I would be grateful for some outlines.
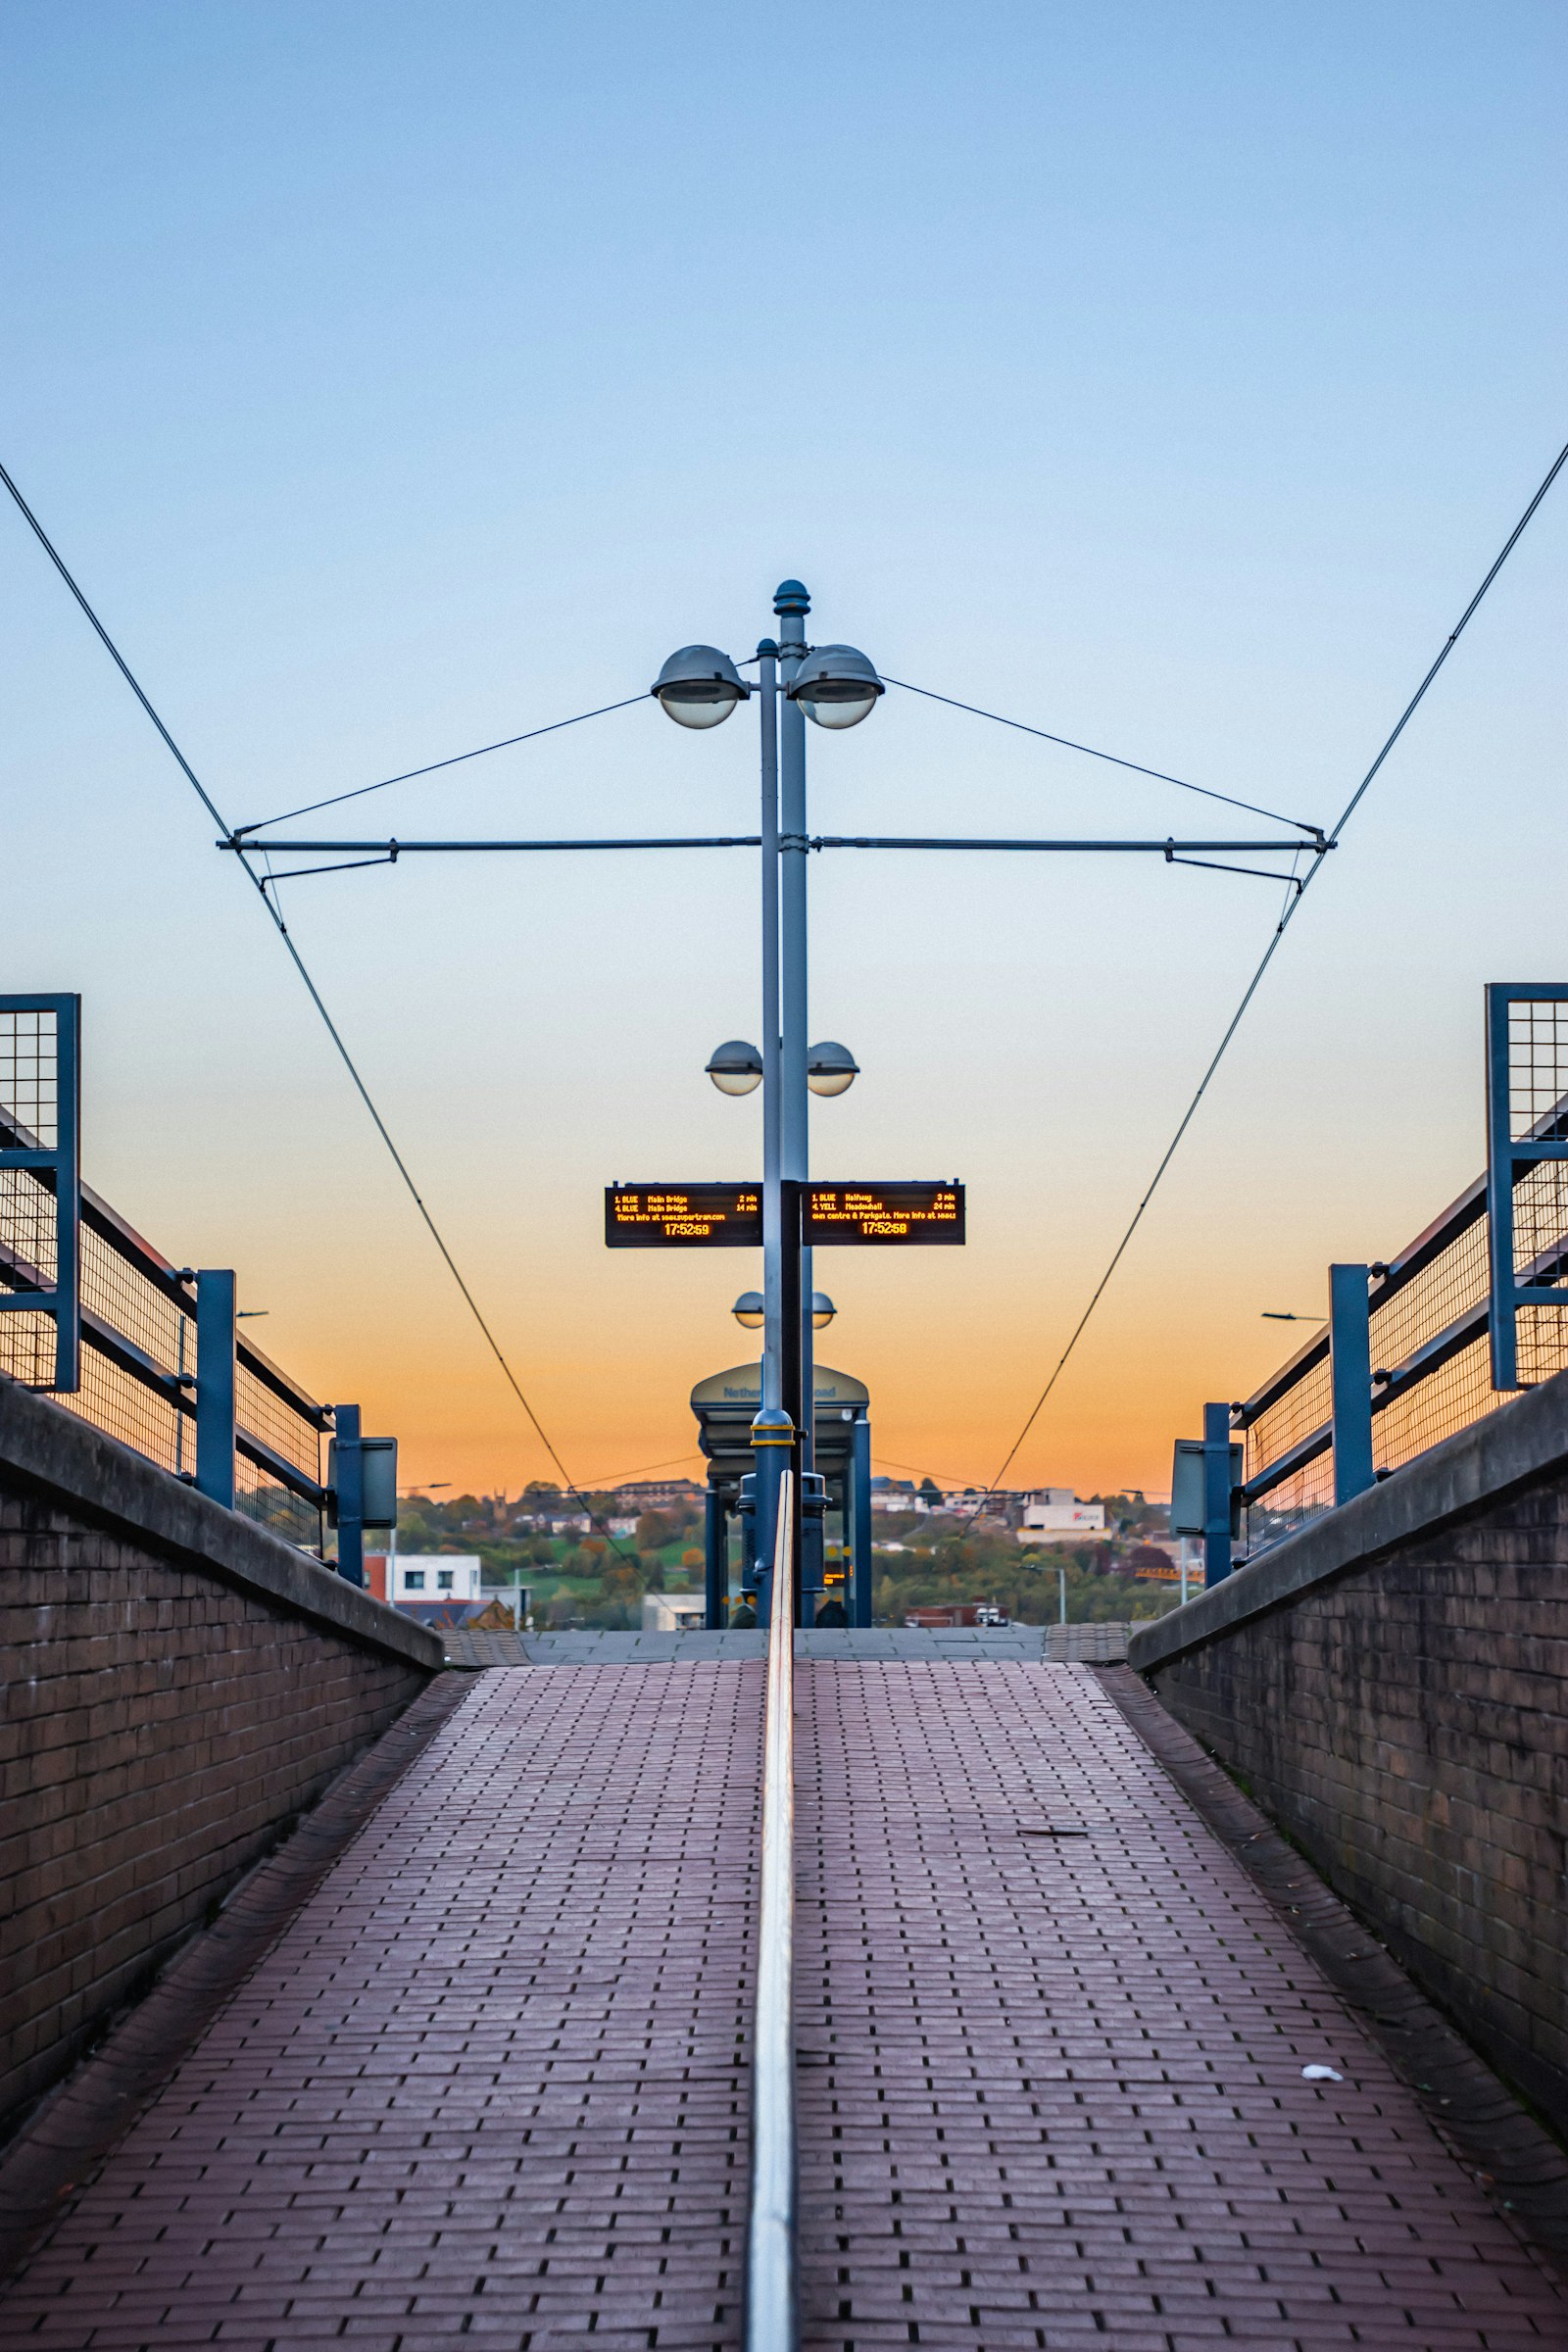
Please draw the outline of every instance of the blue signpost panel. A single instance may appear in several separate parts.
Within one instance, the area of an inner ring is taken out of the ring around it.
[[[1522,1306],[1548,1306],[1568,1313],[1568,1292],[1560,1279],[1568,1270],[1568,1250],[1559,1204],[1560,1184],[1550,1187],[1538,1205],[1531,1198],[1531,1172],[1568,1159],[1568,984],[1492,983],[1487,988],[1488,1203],[1490,1270],[1490,1332],[1493,1387],[1500,1391],[1520,1388],[1517,1311]]]
[[[235,1274],[231,1269],[200,1269],[197,1274],[196,1484],[199,1491],[231,1510],[235,1503],[236,1369],[235,1365],[236,1297]]]
[[[0,1253],[7,1284],[0,1292],[0,1310],[49,1316],[53,1322],[52,1377],[37,1378],[38,1365],[16,1367],[25,1385],[74,1393],[80,1386],[80,1190],[79,1140],[80,998],[74,994],[0,995],[0,1173],[15,1171],[0,1202]]]

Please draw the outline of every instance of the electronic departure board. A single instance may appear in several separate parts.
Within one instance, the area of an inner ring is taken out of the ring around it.
[[[897,1181],[886,1183],[811,1183],[807,1190],[803,1221],[803,1243],[811,1247],[842,1245],[873,1246],[962,1245],[965,1240],[965,1193],[961,1183],[933,1181]]]
[[[696,1183],[629,1185],[607,1188],[605,1199],[606,1245],[612,1248],[648,1248],[735,1246],[760,1248],[763,1240],[761,1187],[756,1184]]]
[[[965,1192],[958,1182],[903,1180],[884,1183],[812,1183],[803,1189],[802,1242],[807,1247],[840,1246],[962,1245],[965,1239]],[[760,1185],[654,1183],[612,1186],[605,1194],[606,1244],[611,1248],[760,1247],[763,1241],[762,1193]]]

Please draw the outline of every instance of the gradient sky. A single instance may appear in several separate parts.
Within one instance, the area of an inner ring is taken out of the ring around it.
[[[787,572],[811,587],[814,635],[861,644],[887,671],[1326,824],[1341,808],[1563,439],[1566,19],[1560,6],[800,6],[772,23],[720,7],[13,0],[3,27],[4,368],[0,450],[223,810],[243,820],[642,690],[671,647],[698,637],[750,652]],[[1328,1260],[1390,1254],[1482,1165],[1481,984],[1568,975],[1560,676],[1568,488],[1558,487],[1304,908],[1185,1148],[1012,1477],[1159,1490],[1204,1397],[1242,1396],[1287,1349],[1261,1308],[1320,1308]],[[0,986],[84,993],[88,1177],[178,1261],[236,1265],[265,1346],[309,1384],[401,1434],[405,1477],[515,1488],[548,1467],[414,1214],[261,909],[17,516],[0,516],[8,683]],[[726,1310],[753,1257],[605,1253],[600,1190],[610,1178],[753,1175],[760,1121],[701,1075],[715,1042],[758,1031],[755,864],[722,855],[419,864],[295,885],[286,914],[435,1212],[573,1475],[594,1480],[682,1456],[692,1381],[748,1351]],[[849,1042],[865,1075],[813,1121],[819,1174],[963,1176],[972,1237],[964,1252],[822,1254],[840,1313],[823,1353],[869,1382],[878,1459],[976,1481],[994,1475],[1136,1202],[1278,914],[1272,886],[1151,862],[844,858],[813,864],[812,1031]],[[1201,802],[893,692],[860,731],[810,742],[812,818],[830,830],[1165,831],[1203,822]],[[690,737],[646,705],[359,805],[368,831],[749,830],[756,807],[755,722]]]

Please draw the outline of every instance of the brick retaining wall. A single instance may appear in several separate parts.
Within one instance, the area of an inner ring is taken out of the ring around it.
[[[1508,1406],[1132,1639],[1130,1655],[1168,1708],[1233,1770],[1493,2061],[1568,2132],[1568,1376]]]
[[[363,1747],[394,1721],[440,1666],[440,1643],[261,1530],[222,1510],[55,1407],[0,1382],[0,1628],[7,1673],[0,1728],[0,2128],[13,2121],[67,2068],[79,2049]]]

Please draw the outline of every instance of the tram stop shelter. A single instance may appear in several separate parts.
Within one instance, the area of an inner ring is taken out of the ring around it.
[[[851,1625],[871,1625],[871,1550],[869,1396],[864,1384],[820,1362],[813,1370],[813,1467],[825,1480],[828,1520],[839,1520],[844,1603]],[[739,1512],[741,1480],[755,1469],[750,1429],[761,1402],[761,1365],[750,1363],[712,1374],[696,1385],[690,1402],[699,1425],[701,1450],[709,1463],[705,1525],[708,1626],[720,1627],[727,1621],[730,1578],[730,1519]]]

